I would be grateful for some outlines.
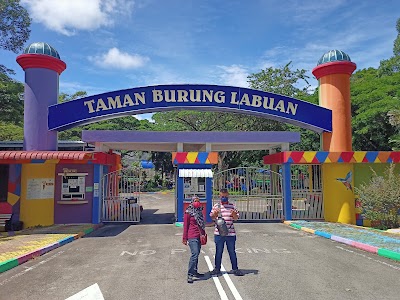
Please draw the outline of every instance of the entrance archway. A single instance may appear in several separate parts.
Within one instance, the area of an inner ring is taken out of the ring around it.
[[[48,119],[48,129],[57,131],[116,117],[161,111],[182,110],[182,109],[191,110],[225,112],[233,112],[259,116],[291,124],[320,133],[332,131],[332,111],[322,107],[308,102],[285,96],[262,91],[238,87],[211,85],[165,85],[141,87],[110,92],[86,97],[49,106]]]

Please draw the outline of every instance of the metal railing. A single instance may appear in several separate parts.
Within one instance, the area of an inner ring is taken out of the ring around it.
[[[235,204],[240,213],[240,219],[251,220],[280,220],[283,218],[282,207],[282,176],[276,172],[255,167],[239,167],[216,172],[213,179],[213,203],[219,202],[219,190],[222,188],[227,188],[229,192],[230,201]]]
[[[128,168],[105,174],[102,179],[102,221],[107,222],[140,222],[140,169],[130,169]]]
[[[292,196],[292,219],[301,219],[324,220],[322,184],[322,170],[321,165],[311,165],[292,165],[291,168],[292,176],[291,180]]]

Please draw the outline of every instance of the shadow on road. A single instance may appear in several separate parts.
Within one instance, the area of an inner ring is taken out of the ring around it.
[[[248,274],[258,275],[259,271],[255,269],[240,269],[244,275],[242,276],[250,275]],[[203,277],[195,278],[194,277],[194,281],[201,281],[208,280],[213,277],[210,272],[206,272]],[[218,277],[225,273],[231,275],[235,274],[232,272],[234,271],[225,271],[227,272],[222,272],[222,274],[218,276]],[[216,276],[215,274],[214,276]]]
[[[156,209],[144,209],[142,213],[141,214],[141,219],[140,224],[173,224],[175,221],[175,216],[173,212],[169,213],[164,213],[158,214],[156,213],[160,210]]]
[[[111,237],[119,235],[121,233],[131,226],[133,224],[125,223],[119,223],[117,224],[113,223],[109,223],[104,226],[84,236],[83,237],[83,238],[104,237]]]

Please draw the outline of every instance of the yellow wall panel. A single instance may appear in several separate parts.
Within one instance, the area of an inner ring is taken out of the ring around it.
[[[27,187],[29,179],[40,178],[51,178],[55,179],[55,164],[25,164],[22,166],[21,185],[21,197],[20,216],[20,220],[24,222],[24,228],[40,225],[45,226],[54,224],[54,197],[46,199],[27,199]]]
[[[322,164],[323,176],[324,211],[325,220],[331,222],[336,222],[350,224],[355,224],[355,199],[353,189],[354,191],[354,175],[353,164],[347,163],[332,164]],[[350,182],[350,185],[345,183],[344,180],[349,172],[352,172],[352,178]]]

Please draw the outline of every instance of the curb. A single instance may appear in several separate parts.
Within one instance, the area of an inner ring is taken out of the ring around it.
[[[178,227],[183,227],[183,222],[175,222],[175,226]]]
[[[38,257],[44,254],[62,246],[82,237],[86,235],[103,226],[103,224],[98,224],[86,230],[62,239],[54,243],[41,248],[29,253],[23,255],[0,263],[0,273],[2,273],[24,263],[30,260]]]
[[[283,223],[290,226],[290,227],[310,233],[329,239],[360,249],[368,252],[376,254],[380,256],[388,258],[396,261],[400,261],[400,253],[389,250],[384,248],[380,248],[370,245],[355,241],[345,238],[333,235],[332,234],[304,227],[301,226],[290,221],[284,221]]]

